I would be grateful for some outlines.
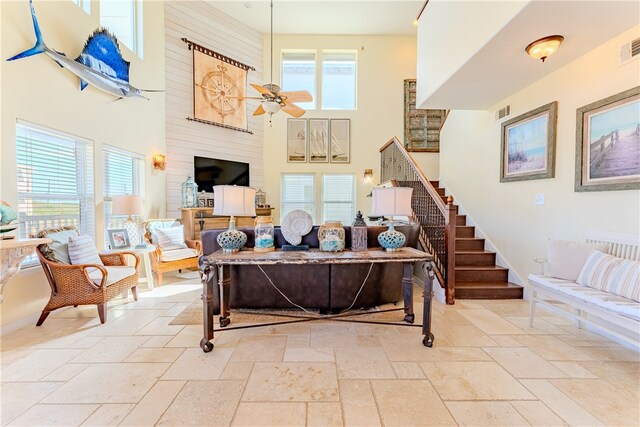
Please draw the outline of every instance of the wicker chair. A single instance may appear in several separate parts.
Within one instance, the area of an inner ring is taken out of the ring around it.
[[[163,252],[159,245],[154,241],[155,237],[155,230],[159,228],[167,228],[180,225],[181,221],[177,219],[150,219],[144,222],[145,234],[145,238],[148,243],[156,245],[156,251],[150,254],[152,270],[156,277],[157,286],[162,284],[162,275],[166,272],[198,267],[198,259],[202,252],[200,242],[193,240],[184,240],[187,247],[196,251],[196,255],[186,258],[168,261],[165,253],[163,258]]]
[[[97,305],[99,317],[102,324],[106,322],[107,316],[106,303],[126,290],[131,289],[134,298],[137,302],[138,297],[137,292],[139,259],[137,255],[131,252],[120,252],[116,254],[99,254],[104,266],[95,264],[84,264],[74,265],[51,261],[43,255],[43,244],[35,249],[51,288],[50,300],[44,308],[36,326],[41,326],[51,311],[67,306],[90,305]],[[125,256],[132,256],[135,261],[134,267],[135,273],[113,283],[109,283],[108,270],[104,267],[117,266],[127,266]],[[89,277],[90,269],[96,269],[102,274],[98,285]]]

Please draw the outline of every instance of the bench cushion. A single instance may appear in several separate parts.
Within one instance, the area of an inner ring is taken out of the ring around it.
[[[620,258],[597,251],[593,251],[587,259],[578,277],[577,281],[579,284],[632,299],[640,303],[640,261],[636,261]]]
[[[583,286],[575,282],[539,275],[530,274],[528,277],[530,282],[554,291],[558,291],[581,300],[598,306],[635,320],[640,320],[640,303],[630,299],[589,287]]]

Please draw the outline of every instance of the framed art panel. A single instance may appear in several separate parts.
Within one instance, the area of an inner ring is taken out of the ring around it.
[[[576,125],[576,153],[575,192],[640,189],[640,86],[639,86],[582,107],[577,110]]]
[[[331,137],[330,148],[330,161],[333,163],[350,163],[350,119],[330,119],[330,133]]]
[[[308,119],[309,131],[309,163],[325,163],[329,161],[329,119]]]
[[[410,152],[439,152],[440,132],[443,124],[446,119],[448,111],[439,109],[420,109],[416,108],[416,79],[404,79],[404,145],[406,150]]]
[[[297,119],[289,118],[287,122],[287,162],[302,163],[307,162],[308,144],[307,119]]]
[[[557,102],[552,102],[502,123],[501,130],[501,163],[500,182],[507,182],[540,179],[553,178],[554,174],[557,113]]]

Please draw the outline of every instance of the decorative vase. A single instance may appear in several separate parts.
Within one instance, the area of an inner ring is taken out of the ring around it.
[[[337,252],[344,251],[345,247],[345,231],[340,221],[326,221],[325,224],[319,227],[318,236],[320,246],[320,250],[330,252]]]
[[[258,216],[255,221],[256,222],[255,229],[255,241],[254,252],[269,252],[275,250],[274,243],[274,228],[271,216]]]
[[[365,251],[368,249],[367,236],[367,227],[366,223],[363,218],[362,212],[358,211],[355,219],[351,227],[351,233],[352,251]]]
[[[187,180],[181,184],[182,199],[181,208],[198,208],[198,196],[197,191],[198,187],[197,185],[191,176],[188,176]]]
[[[383,248],[388,252],[394,252],[400,250],[401,247],[403,247],[406,241],[406,237],[402,232],[396,231],[392,222],[390,222],[388,230],[379,234],[378,237],[378,241]]]
[[[225,254],[229,254],[238,252],[245,244],[247,240],[247,237],[245,233],[240,231],[235,228],[235,220],[232,216],[229,223],[229,229],[219,234],[217,238],[217,241],[220,246]]]

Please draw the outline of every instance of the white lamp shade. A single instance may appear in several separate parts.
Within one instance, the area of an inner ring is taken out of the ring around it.
[[[405,187],[392,187],[388,188],[372,188],[372,207],[371,216],[410,216],[412,212],[411,203],[412,193],[413,189]]]
[[[213,187],[214,195],[214,215],[229,216],[256,216],[255,205],[255,196],[256,190],[249,187],[222,185]]]
[[[111,215],[120,215],[141,216],[143,213],[143,207],[142,200],[141,196],[137,195],[120,195],[114,196],[112,198]]]

